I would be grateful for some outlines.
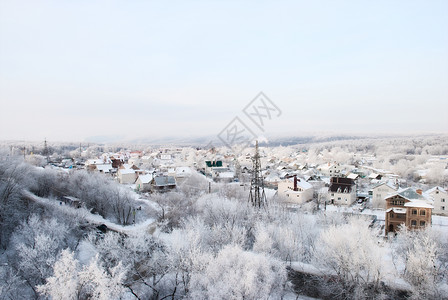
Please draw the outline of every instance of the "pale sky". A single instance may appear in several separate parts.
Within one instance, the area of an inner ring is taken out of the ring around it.
[[[283,112],[280,116],[266,124],[266,135],[290,134],[297,135],[309,132],[350,133],[405,133],[448,132],[448,1],[229,1],[42,1],[0,0],[0,139],[82,141],[97,136],[124,139],[147,137],[217,135],[236,115],[244,120],[243,108],[262,90]]]

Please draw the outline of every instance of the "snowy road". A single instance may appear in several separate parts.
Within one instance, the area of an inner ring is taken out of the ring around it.
[[[46,198],[39,197],[28,191],[23,191],[23,195],[27,198],[35,202],[45,206],[50,207],[56,211],[77,218],[81,218],[93,224],[98,225],[104,224],[111,230],[129,235],[143,231],[147,231],[152,234],[156,228],[156,223],[154,219],[148,219],[143,222],[137,224],[125,226],[114,223],[106,219],[99,215],[90,213],[91,212],[84,208],[75,208],[65,205],[61,205],[58,201]]]

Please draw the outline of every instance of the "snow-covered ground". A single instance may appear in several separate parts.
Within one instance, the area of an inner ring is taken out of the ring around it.
[[[75,208],[65,205],[60,205],[58,201],[50,199],[39,197],[27,191],[23,191],[24,195],[29,199],[36,202],[60,212],[63,213],[84,219],[90,223],[98,225],[104,224],[111,230],[126,234],[131,234],[141,232],[146,230],[152,233],[156,229],[155,220],[150,218],[140,223],[125,226],[114,223],[106,219],[99,215],[90,213],[91,212],[84,208]]]

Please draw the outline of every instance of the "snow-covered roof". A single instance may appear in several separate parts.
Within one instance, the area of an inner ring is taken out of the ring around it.
[[[429,204],[427,201],[423,200],[414,200],[409,202],[408,202],[403,205],[406,207],[410,207],[427,208],[434,208],[434,206]]]
[[[158,176],[154,178],[155,184],[157,186],[162,186],[175,185],[176,183],[175,178],[171,176]]]
[[[434,187],[424,192],[427,194],[430,194],[437,191],[444,193],[447,193],[447,191],[441,187],[439,186],[435,186],[437,187]]]
[[[147,184],[150,183],[153,178],[152,174],[147,174],[145,175],[141,175],[140,174],[139,179],[143,184]]]
[[[106,173],[110,172],[111,169],[113,169],[111,164],[98,164],[100,165],[96,165],[97,170],[100,171],[104,171],[102,172]]]
[[[357,174],[351,173],[346,177],[352,179],[356,179],[360,176]]]
[[[393,207],[386,210],[386,212],[394,211],[392,212],[396,213],[401,214],[406,214],[406,209],[402,208]]]
[[[135,170],[131,169],[119,169],[118,171],[119,173],[124,175],[125,174],[134,174],[135,172]]]
[[[297,178],[297,187],[299,187],[305,190],[307,189],[311,189],[314,187],[309,183],[307,182],[303,179]],[[289,178],[285,180],[287,180],[292,183],[294,182],[294,178]]]
[[[399,195],[400,196],[410,201],[415,200],[426,200],[426,197],[417,193],[416,191],[411,188],[402,188],[404,189],[399,189],[399,190],[393,193],[388,194],[386,197],[388,198]]]
[[[377,178],[379,175],[380,174],[375,173],[371,173],[368,177],[368,178],[373,179]]]
[[[391,189],[398,190],[398,188],[390,183],[388,182],[382,182],[380,183],[379,183],[372,188],[373,189],[377,188],[381,186],[385,185],[391,188]]]
[[[95,165],[102,164],[104,163],[103,159],[88,159],[85,163],[85,165]]]
[[[222,178],[232,178],[234,177],[234,173],[232,172],[219,172],[217,176],[217,177]]]

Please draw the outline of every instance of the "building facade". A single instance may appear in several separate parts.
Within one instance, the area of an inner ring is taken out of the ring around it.
[[[397,232],[401,224],[411,229],[423,228],[431,224],[433,207],[431,198],[422,195],[421,190],[416,191],[411,188],[402,189],[386,197],[385,231],[386,235],[391,232]]]

